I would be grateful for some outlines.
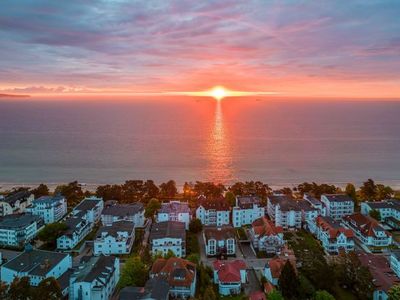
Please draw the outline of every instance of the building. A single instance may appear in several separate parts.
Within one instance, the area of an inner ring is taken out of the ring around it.
[[[321,202],[325,204],[326,208],[326,215],[333,218],[335,220],[339,220],[343,217],[354,213],[354,203],[353,199],[348,196],[344,194],[325,194],[321,196]]]
[[[165,256],[169,251],[173,252],[175,256],[180,257],[186,256],[186,236],[185,225],[183,222],[173,221],[165,221],[167,222],[154,223],[152,226],[149,238],[149,240],[151,247],[151,251],[153,255],[161,254],[161,255]]]
[[[203,232],[203,237],[205,244],[205,251],[207,256],[230,256],[235,255],[236,251],[236,245],[235,232],[232,226],[225,226],[223,227],[217,227],[219,228],[211,227],[206,227]]]
[[[353,231],[344,227],[337,221],[330,217],[318,216],[315,221],[314,226],[310,226],[310,231],[321,241],[322,245],[327,252],[332,254],[338,254],[342,250],[346,252],[354,250],[354,236]]]
[[[357,252],[357,255],[362,265],[369,269],[373,278],[373,284],[375,288],[373,294],[373,300],[387,300],[388,296],[387,292],[393,285],[400,284],[400,280],[391,269],[389,263],[385,257],[380,255],[368,254],[364,252]]]
[[[0,245],[6,246],[17,247],[21,247],[32,240],[36,236],[38,231],[42,226],[42,219],[37,216],[26,214],[13,214],[0,217]]]
[[[206,226],[210,225],[219,227],[225,225],[230,225],[230,206],[228,202],[223,197],[216,199],[208,199],[203,196],[199,196],[198,201],[199,205],[196,210],[196,218],[201,220],[201,223]]]
[[[242,284],[245,284],[247,282],[247,278],[246,263],[242,260],[224,261],[217,260],[213,262],[213,274],[214,283],[218,285],[219,294],[224,296],[233,295],[237,295],[241,293],[242,289]]]
[[[79,265],[70,276],[69,293],[69,300],[103,300],[110,299],[119,280],[120,274],[120,268],[119,259],[113,256],[102,256],[87,257],[83,257]]]
[[[104,208],[101,216],[101,220],[103,225],[108,226],[115,222],[124,220],[125,221],[129,221],[133,223],[135,227],[143,227],[145,221],[144,212],[144,208],[142,203],[127,204],[119,204],[115,201],[107,201]]]
[[[163,279],[167,281],[169,286],[169,296],[176,298],[181,298],[186,299],[190,297],[194,297],[196,289],[196,268],[195,264],[187,260],[180,258],[172,257],[168,259],[160,258],[155,261],[151,269],[150,274],[150,278],[159,278]]]
[[[115,254],[130,254],[134,242],[135,236],[135,226],[133,222],[129,221],[116,221],[110,226],[104,226],[99,229],[96,235],[96,237],[93,243],[94,245],[93,249],[94,255],[98,255],[102,254],[106,255]]]
[[[170,288],[168,283],[165,279],[161,278],[150,278],[146,283],[144,287],[134,287],[130,286],[123,288],[120,292],[119,296],[119,300],[169,300],[169,290]]]
[[[5,196],[0,196],[0,216],[5,216],[5,215],[21,213],[25,212],[26,208],[30,205],[34,198],[34,195],[28,190],[23,190],[19,191],[13,192]]]
[[[312,223],[321,212],[319,208],[311,204],[309,200],[301,199],[296,200],[284,195],[273,195],[267,197],[267,212],[270,217],[276,226],[281,227],[285,229],[299,229],[305,226],[309,226],[309,223]]]
[[[27,247],[25,251],[13,259],[1,266],[1,280],[7,284],[11,284],[15,277],[21,278],[26,276],[29,277],[31,286],[36,286],[43,280],[50,277],[59,278],[72,267],[72,257],[68,254],[39,250],[34,250],[30,247]]]
[[[394,273],[400,278],[400,250],[396,249],[391,252],[390,259],[390,266]]]
[[[259,197],[255,196],[236,196],[236,205],[233,209],[232,214],[232,223],[235,228],[241,227],[244,225],[250,225],[255,220],[265,215],[265,208],[261,205],[261,201]]]
[[[296,262],[294,258],[290,257],[289,257],[279,256],[281,257],[277,257],[273,258],[266,263],[264,270],[264,275],[268,282],[270,282],[273,286],[277,286],[278,284],[279,278],[284,267],[287,262],[291,263],[295,270],[297,271],[296,266]]]
[[[89,197],[84,199],[76,206],[75,206],[71,214],[75,216],[80,215],[85,215],[85,219],[90,223],[92,224],[92,226],[101,219],[101,214],[103,210],[104,204],[104,202],[102,198],[93,197]]]
[[[326,205],[322,202],[316,198],[307,193],[304,193],[303,198],[305,200],[310,203],[311,206],[319,210],[319,215],[324,216],[326,216]]]
[[[43,219],[44,223],[47,224],[59,221],[66,215],[67,211],[67,202],[64,196],[43,196],[39,198],[34,200],[33,200],[31,206],[27,207],[26,211],[34,215],[39,216]]]
[[[157,215],[157,222],[173,221],[177,222],[181,222],[185,224],[185,229],[188,230],[189,228],[189,224],[191,219],[191,215],[189,206],[187,202],[173,201],[171,201],[167,203],[162,203]]]
[[[362,243],[367,246],[378,247],[386,247],[392,244],[392,237],[390,233],[384,230],[384,228],[380,225],[378,221],[368,216],[365,216],[360,213],[354,213],[354,214],[343,217],[343,223],[347,228],[351,229],[358,240]]]
[[[283,227],[279,226],[275,226],[273,222],[265,217],[261,217],[252,223],[252,227],[249,231],[252,244],[255,249],[259,251],[264,251],[267,253],[279,253],[284,245],[283,232]]]
[[[381,217],[381,221],[386,222],[390,221],[390,219],[394,219],[398,221],[400,221],[400,200],[394,199],[390,199],[388,200],[372,202],[362,202],[361,205],[361,213],[368,216],[371,210],[374,210],[379,211]]]

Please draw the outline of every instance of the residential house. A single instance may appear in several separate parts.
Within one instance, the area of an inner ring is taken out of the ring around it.
[[[111,226],[104,226],[99,229],[96,235],[94,242],[94,248],[93,246],[94,255],[98,255],[102,254],[106,255],[119,254],[129,254],[131,251],[135,237],[135,227],[134,223],[130,221],[126,221],[122,220],[122,221],[113,222]]]
[[[218,285],[219,294],[224,296],[233,295],[237,295],[241,293],[242,289],[242,284],[244,284],[248,281],[247,276],[246,263],[242,260],[225,261],[217,260],[213,262],[213,274],[214,283]]]
[[[143,227],[145,221],[144,212],[144,208],[142,203],[125,204],[119,204],[115,201],[107,201],[104,208],[101,216],[101,220],[103,225],[108,226],[115,222],[123,220],[125,221],[129,221],[133,223],[135,227]]]
[[[171,201],[167,203],[162,203],[157,215],[157,222],[173,221],[177,222],[181,222],[185,224],[185,229],[188,230],[189,228],[189,224],[191,220],[191,214],[189,206],[187,202],[173,201]]]
[[[155,261],[151,269],[150,274],[150,278],[161,278],[167,281],[169,286],[169,295],[174,298],[181,298],[186,299],[190,297],[194,297],[196,289],[196,268],[195,264],[187,260],[180,258],[176,257],[172,257],[168,259],[160,258]]]
[[[343,219],[343,223],[345,226],[353,231],[357,239],[365,245],[367,246],[380,247],[386,247],[392,244],[392,237],[390,233],[385,230],[379,223],[379,222],[369,216],[365,216],[360,213],[353,213],[355,214],[344,216]]]
[[[375,210],[380,213],[381,221],[386,223],[394,229],[399,230],[400,228],[400,200],[394,199],[388,199],[388,200],[372,202],[361,202],[361,213],[368,216],[371,210]]]
[[[259,197],[255,196],[236,196],[236,205],[233,209],[232,214],[232,223],[235,228],[241,227],[244,225],[250,225],[255,220],[265,215],[265,207],[261,205],[261,201]]]
[[[205,251],[207,256],[230,256],[235,255],[236,251],[236,245],[235,232],[232,226],[224,226],[222,227],[205,227],[203,233],[203,237],[205,244]]]
[[[74,208],[72,212],[72,215],[76,216],[77,215],[86,215],[85,218],[91,225],[93,228],[93,225],[101,219],[101,214],[103,210],[104,204],[104,202],[102,198],[98,198],[93,196],[92,197],[88,197],[84,199],[76,206]]]
[[[348,196],[344,194],[323,194],[321,197],[321,202],[325,203],[326,209],[326,215],[333,218],[335,220],[341,220],[342,217],[353,214],[354,212],[354,203],[353,199]]]
[[[38,231],[42,226],[43,222],[40,217],[27,214],[13,214],[0,217],[0,245],[5,246],[17,247],[21,247],[32,240],[36,236]]]
[[[394,250],[392,250],[390,257],[390,266],[394,273],[400,278],[400,250],[398,249]]]
[[[161,278],[150,278],[146,283],[144,287],[134,287],[130,286],[123,288],[120,292],[119,296],[119,300],[169,300],[169,290],[170,288],[168,283],[165,279]]]
[[[308,193],[304,193],[303,198],[305,200],[310,203],[311,206],[319,210],[319,215],[324,216],[326,216],[326,206],[323,202],[312,196]]]
[[[339,221],[335,221],[333,218],[329,217],[318,216],[315,221],[314,226],[310,226],[310,231],[321,241],[322,245],[327,252],[330,253],[338,254],[341,250],[346,252],[354,250],[354,236],[353,231],[342,226]]]
[[[151,253],[154,255],[160,254],[165,256],[169,251],[173,252],[175,256],[180,257],[186,256],[186,236],[185,225],[183,222],[173,221],[165,221],[167,222],[154,223],[152,226],[149,238],[149,242],[151,246]]]
[[[283,232],[283,227],[279,226],[275,226],[274,222],[273,222],[265,217],[261,217],[252,223],[252,227],[249,231],[252,244],[255,249],[259,251],[264,251],[267,253],[279,253],[284,245]]]
[[[113,256],[107,256],[99,255],[101,256],[83,257],[79,265],[70,276],[69,295],[69,300],[103,300],[110,299],[119,280],[120,276],[120,266],[119,259]]]
[[[34,198],[34,195],[28,190],[23,190],[19,191],[13,192],[5,196],[0,195],[0,216],[4,216],[6,215],[13,214],[24,213],[27,207],[30,205]]]
[[[203,196],[199,196],[198,201],[199,205],[196,210],[196,218],[200,219],[202,224],[207,226],[211,225],[220,227],[221,226],[230,224],[230,206],[228,202],[223,197],[216,199],[207,198]]]
[[[33,200],[31,205],[25,209],[26,211],[34,215],[39,216],[43,219],[45,224],[56,222],[62,219],[66,215],[67,211],[67,202],[64,196],[43,196],[39,198],[34,200]]]
[[[33,250],[32,247],[27,247],[26,250],[13,259],[1,266],[1,281],[7,284],[11,284],[14,278],[29,277],[31,286],[36,286],[43,280],[50,277],[59,278],[72,267],[72,257],[68,254],[39,250]]]
[[[279,278],[283,269],[283,268],[287,262],[291,263],[295,270],[297,271],[296,266],[296,262],[294,256],[287,256],[289,257],[282,256],[278,256],[280,257],[275,257],[268,261],[265,266],[264,271],[264,275],[268,282],[270,282],[273,286],[277,286],[279,281]]]

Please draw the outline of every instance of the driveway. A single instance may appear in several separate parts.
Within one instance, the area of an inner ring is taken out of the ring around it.
[[[248,295],[252,292],[259,291],[261,291],[261,288],[260,283],[257,277],[255,270],[251,269],[249,269],[247,270],[248,278],[248,282],[245,286],[245,294]]]

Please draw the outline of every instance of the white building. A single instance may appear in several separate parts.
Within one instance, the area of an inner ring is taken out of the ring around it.
[[[72,267],[72,259],[70,255],[57,252],[53,252],[40,250],[25,249],[27,250],[13,259],[1,266],[1,281],[7,284],[11,284],[15,277],[21,278],[26,276],[29,277],[31,286],[36,286],[43,280],[50,277],[53,277],[57,279],[62,276],[66,271]]]
[[[38,231],[41,228],[43,221],[37,216],[21,214],[12,214],[4,216],[0,220],[0,245],[6,246],[17,247],[21,247],[32,240],[36,236]]]
[[[344,227],[337,221],[330,217],[318,216],[313,225],[309,227],[309,230],[321,241],[322,245],[327,252],[337,254],[342,250],[346,252],[353,251],[354,249],[354,236],[353,231]]]
[[[108,226],[115,222],[125,220],[123,221],[128,221],[133,222],[135,227],[143,227],[145,221],[144,212],[144,208],[142,203],[127,204],[119,204],[115,201],[107,201],[104,208],[101,216],[101,220],[103,225]]]
[[[89,197],[84,199],[75,207],[74,208],[72,212],[72,215],[76,216],[77,215],[81,215],[85,214],[86,216],[86,220],[93,225],[101,219],[101,214],[103,210],[104,204],[104,202],[102,198],[93,197]]]
[[[213,274],[214,283],[218,285],[219,294],[224,296],[233,295],[237,295],[241,293],[242,289],[242,285],[248,282],[246,267],[246,263],[242,260],[224,261],[217,260],[213,262]]]
[[[185,227],[184,223],[175,221],[165,221],[167,222],[154,223],[152,226],[149,238],[149,240],[151,247],[151,251],[152,255],[160,254],[164,256],[170,251],[172,251],[176,257],[182,257],[186,256],[186,234]]]
[[[370,217],[362,215],[361,213],[354,213],[354,214],[343,217],[343,224],[348,228],[352,230],[357,239],[365,245],[375,247],[386,247],[392,244],[392,238],[391,234],[384,230],[384,228],[380,225],[378,221]]]
[[[394,250],[391,252],[390,259],[390,266],[394,273],[400,278],[400,250]]]
[[[25,210],[34,215],[40,216],[44,221],[45,224],[56,222],[62,219],[66,215],[67,211],[67,202],[64,196],[43,196],[39,198],[34,200],[33,200],[31,205]]]
[[[111,256],[102,256],[88,257],[84,257],[78,267],[71,275],[70,279],[69,294],[69,300],[103,300],[110,299],[119,280],[120,276],[120,266],[118,258]]]
[[[325,203],[326,209],[326,216],[332,217],[333,219],[338,220],[345,216],[350,215],[354,213],[354,203],[353,199],[348,196],[344,194],[325,194],[321,196],[321,202]]]
[[[157,222],[173,221],[185,223],[185,229],[188,230],[189,228],[189,224],[191,219],[191,215],[189,206],[187,202],[173,201],[169,201],[171,202],[161,204],[161,208],[158,212],[157,217]]]
[[[25,212],[26,208],[30,205],[34,198],[34,195],[28,190],[22,190],[17,192],[13,192],[5,196],[0,195],[0,216],[5,216],[5,215],[21,213]]]
[[[235,232],[232,226],[225,226],[223,227],[217,227],[219,228],[211,227],[206,227],[203,232],[203,237],[205,245],[205,251],[207,256],[226,256],[235,255],[236,251],[236,245]]]
[[[265,215],[265,207],[261,206],[261,202],[259,198],[255,196],[236,196],[236,205],[233,209],[232,214],[232,220],[234,228],[241,227],[244,225],[249,225],[255,220]]]
[[[361,202],[361,214],[368,216],[371,210],[375,210],[380,213],[381,221],[385,222],[396,229],[400,229],[400,200],[394,199],[388,199],[388,200],[373,202]]]
[[[207,226],[210,225],[219,227],[225,225],[230,225],[230,208],[229,204],[224,197],[217,199],[208,199],[201,195],[198,200],[199,205],[196,210],[196,218],[201,220],[202,224]]]
[[[97,233],[96,237],[94,241],[94,255],[98,255],[102,254],[106,255],[115,254],[129,254],[131,251],[135,237],[135,230],[134,223],[129,221],[116,221],[110,226],[105,226],[101,227]]]
[[[261,217],[252,223],[252,227],[249,231],[253,246],[256,250],[260,251],[264,251],[267,253],[280,253],[280,252],[284,245],[283,232],[283,228],[280,226],[275,226],[273,222],[265,217]]]

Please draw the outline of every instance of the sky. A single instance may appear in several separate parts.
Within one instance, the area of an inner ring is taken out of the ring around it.
[[[312,1],[224,0],[184,1],[136,1],[110,0],[106,1],[2,0],[0,10],[0,93],[40,95],[49,94],[71,95],[94,94],[176,93],[208,90],[214,86],[220,85],[232,90],[248,92],[275,92],[284,97],[400,98],[400,0]]]

